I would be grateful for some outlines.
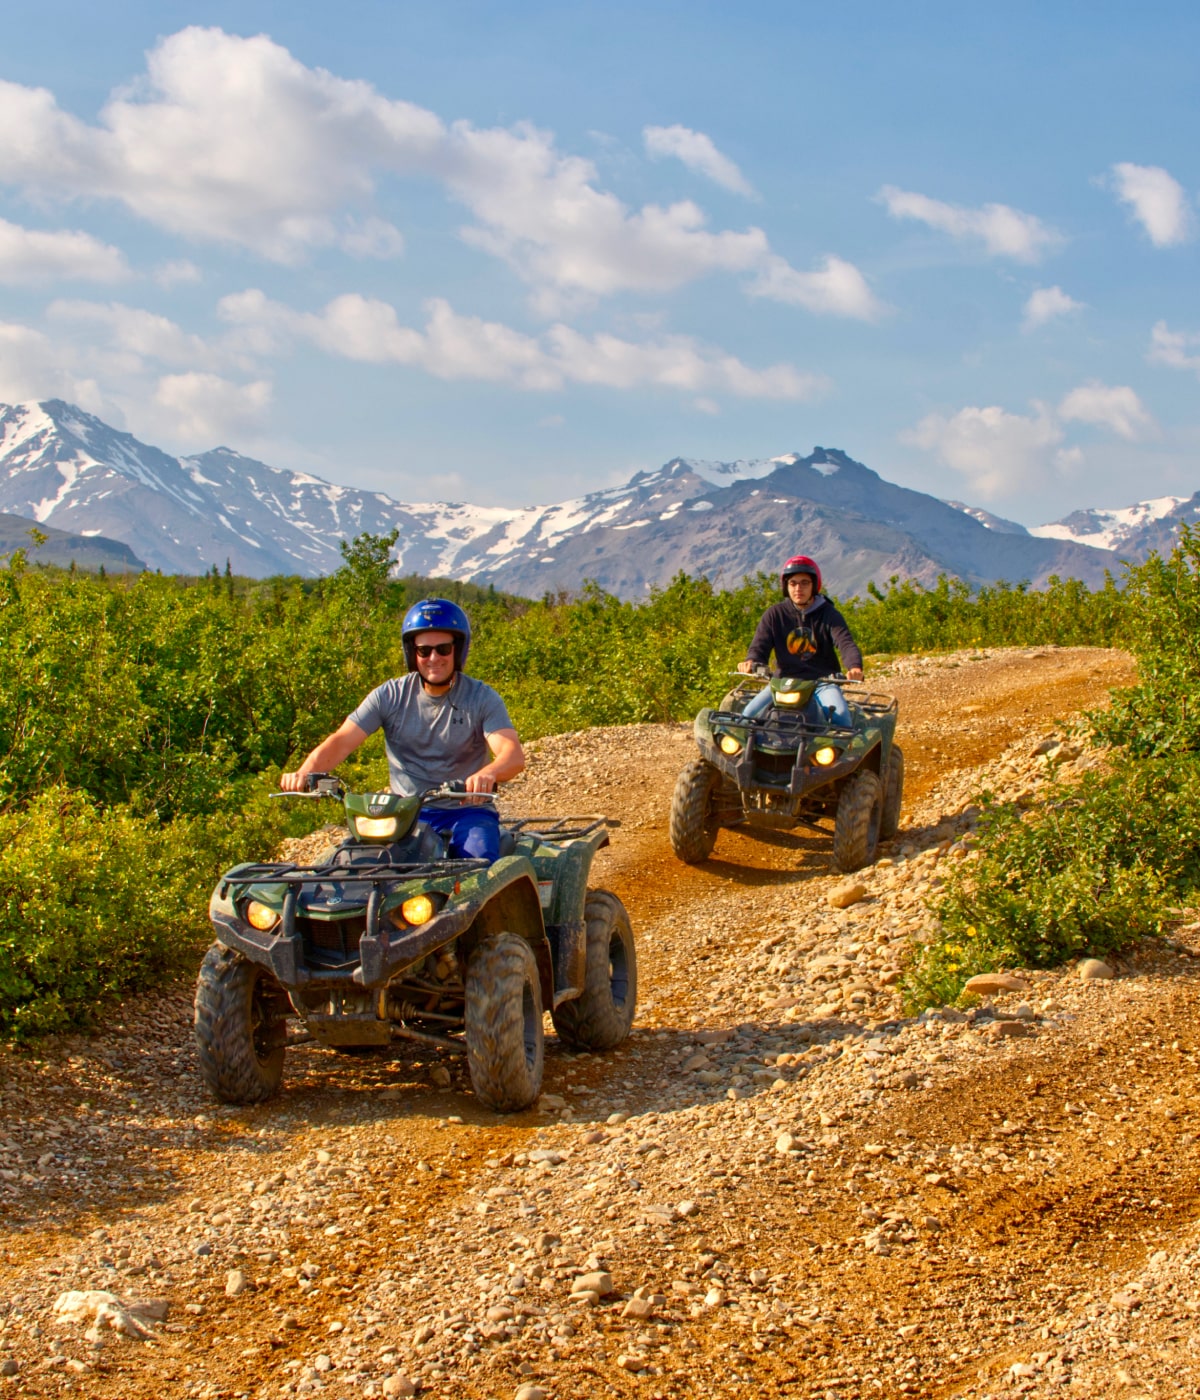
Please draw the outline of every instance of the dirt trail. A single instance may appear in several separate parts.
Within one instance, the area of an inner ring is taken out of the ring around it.
[[[722,833],[713,860],[687,869],[671,857],[664,832],[671,785],[692,744],[686,726],[599,730],[544,742],[507,801],[511,812],[604,810],[624,820],[594,877],[624,898],[640,940],[641,1009],[636,1035],[613,1056],[569,1056],[551,1041],[541,1110],[502,1120],[465,1093],[460,1068],[418,1051],[355,1059],[308,1047],[292,1052],[281,1097],[256,1109],[218,1109],[194,1082],[186,987],[121,1011],[98,1033],[0,1057],[0,1394],[122,1397],[328,1395],[546,1396],[747,1394],[821,1396],[1196,1395],[1200,1171],[1195,1151],[1199,942],[1183,917],[1173,943],[1151,945],[1112,982],[1084,984],[1070,973],[1033,975],[1020,1012],[905,1020],[890,981],[954,844],[973,784],[1026,792],[1034,741],[1132,676],[1127,658],[1109,651],[1037,649],[899,663],[876,683],[899,697],[908,776],[905,825],[858,907],[834,913],[828,839]],[[51,1316],[60,1293],[103,1288],[127,1304],[164,1299],[145,1342]],[[574,1278],[608,1273],[608,1296],[571,1295]]]

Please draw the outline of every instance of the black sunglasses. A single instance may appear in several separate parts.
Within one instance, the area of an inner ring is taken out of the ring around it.
[[[427,659],[434,653],[443,658],[452,654],[455,645],[452,641],[433,645],[415,645],[415,654],[421,659]]]

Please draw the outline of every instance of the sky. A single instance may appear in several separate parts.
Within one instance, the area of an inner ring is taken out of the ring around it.
[[[837,446],[890,480],[1029,524],[1200,489],[1200,151],[1196,70],[1200,8],[1176,3],[809,3],[559,3],[374,0],[91,5],[8,0],[0,60],[0,402],[63,397],[154,444],[184,454],[224,444],[271,463],[407,500],[519,505],[552,502],[610,485],[678,456],[732,461]]]

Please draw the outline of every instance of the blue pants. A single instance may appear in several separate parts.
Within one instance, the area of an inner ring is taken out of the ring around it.
[[[853,722],[849,708],[840,686],[830,682],[819,682],[804,711],[805,717],[811,723],[833,723],[850,728]],[[763,713],[771,706],[772,692],[768,684],[747,703],[742,713],[750,718]]]
[[[499,817],[495,808],[465,805],[456,807],[422,807],[419,817],[441,835],[449,834],[449,855],[453,858],[480,858],[494,861],[499,858],[500,842]]]

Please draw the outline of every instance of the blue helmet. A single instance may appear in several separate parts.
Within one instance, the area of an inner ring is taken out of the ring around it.
[[[457,604],[445,599],[425,599],[413,605],[405,615],[402,627],[402,642],[405,660],[409,671],[416,671],[415,638],[418,633],[429,631],[446,631],[455,638],[455,670],[460,671],[464,668],[470,647],[471,628],[468,616]]]

